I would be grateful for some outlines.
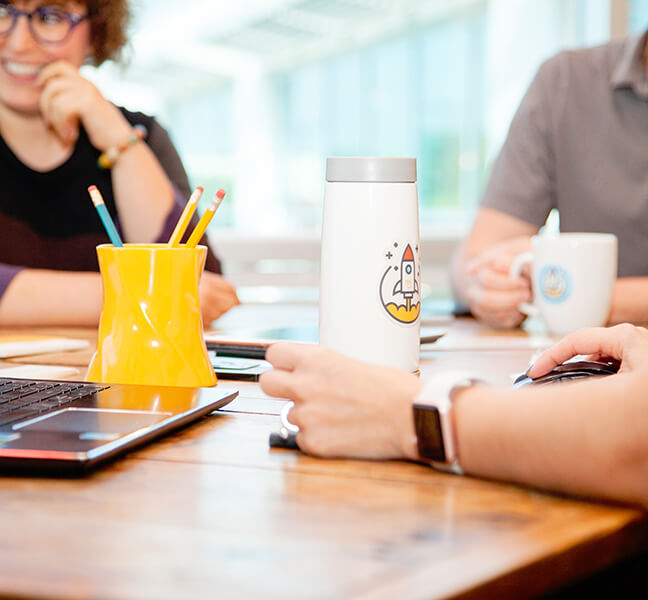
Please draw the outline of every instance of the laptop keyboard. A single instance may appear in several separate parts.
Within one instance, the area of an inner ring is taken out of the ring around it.
[[[89,396],[111,386],[89,383],[72,382],[66,383],[37,380],[0,378],[0,427],[14,422],[62,407],[76,400]]]

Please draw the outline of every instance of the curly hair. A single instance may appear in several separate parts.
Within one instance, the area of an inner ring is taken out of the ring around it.
[[[128,40],[127,31],[130,21],[131,13],[128,0],[79,0],[87,7],[90,26],[90,41],[93,51],[90,62],[97,67],[107,60],[112,60],[119,62],[122,57],[122,51]]]

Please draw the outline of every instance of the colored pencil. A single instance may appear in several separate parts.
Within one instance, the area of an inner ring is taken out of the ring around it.
[[[89,194],[110,239],[114,247],[123,247],[122,241],[111,217],[106,207],[102,196],[98,189],[94,184],[88,188]]]
[[[187,242],[186,247],[195,247],[203,236],[210,222],[221,203],[226,193],[223,189],[219,189],[215,195],[211,203],[206,210]]]
[[[168,242],[168,247],[177,247],[179,244],[188,226],[204,190],[202,187],[198,186],[191,195]]]

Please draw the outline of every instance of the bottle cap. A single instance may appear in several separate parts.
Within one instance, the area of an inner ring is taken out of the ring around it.
[[[377,182],[400,183],[415,183],[417,179],[416,158],[381,157],[327,157],[326,182]]]

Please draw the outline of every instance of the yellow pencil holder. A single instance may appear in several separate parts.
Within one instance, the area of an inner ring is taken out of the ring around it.
[[[103,307],[99,325],[97,349],[92,358],[86,380],[97,382],[196,387],[214,386],[217,381],[205,346],[198,292],[199,281],[205,264],[207,250],[205,246],[169,248],[166,244],[125,244],[123,248],[106,245],[96,247],[103,286]]]

